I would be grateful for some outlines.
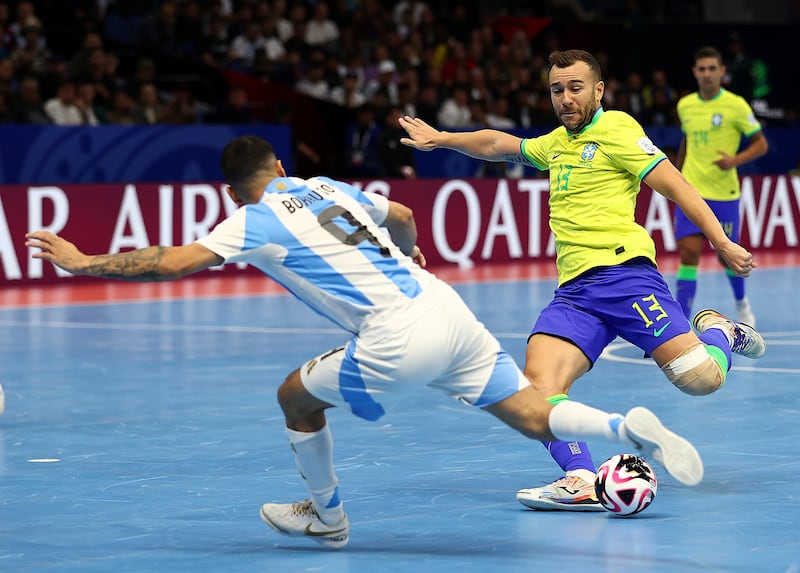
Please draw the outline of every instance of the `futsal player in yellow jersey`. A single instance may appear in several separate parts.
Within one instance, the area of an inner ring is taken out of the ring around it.
[[[736,167],[764,155],[768,150],[767,140],[748,102],[743,98],[724,89],[721,84],[725,69],[720,52],[712,47],[702,47],[695,54],[693,73],[698,84],[698,91],[685,96],[678,101],[677,108],[684,137],[679,148],[677,162],[685,178],[698,189],[732,240],[738,241],[740,230],[740,183]],[[676,297],[688,318],[690,314],[697,287],[697,271],[705,238],[702,231],[677,207],[675,217],[675,230],[680,259],[676,285]],[[745,293],[744,277],[738,275],[720,259],[726,270],[735,298],[739,321],[755,327],[755,317]],[[743,136],[749,139],[749,144],[738,152]]]
[[[455,133],[440,131],[419,119],[406,116],[399,120],[408,135],[400,142],[421,150],[448,148],[482,160],[526,163],[550,172],[550,226],[555,237],[558,284],[553,300],[540,312],[528,339],[524,372],[533,386],[554,404],[566,400],[572,383],[591,369],[605,347],[619,335],[651,356],[674,385],[689,395],[705,395],[720,389],[730,369],[732,351],[755,359],[765,352],[764,339],[751,327],[735,322],[712,310],[700,311],[694,319],[695,333],[656,266],[654,242],[634,218],[635,201],[642,181],[677,204],[712,243],[729,268],[738,275],[747,277],[756,266],[750,253],[728,237],[706,202],[647,136],[641,126],[626,113],[601,109],[604,86],[598,62],[589,52],[570,50],[550,54],[548,78],[553,108],[562,126],[541,137],[524,139],[492,129]],[[551,510],[603,511],[593,492],[595,467],[585,442],[545,441],[545,445],[566,476],[544,487],[519,490],[516,498],[529,508]]]

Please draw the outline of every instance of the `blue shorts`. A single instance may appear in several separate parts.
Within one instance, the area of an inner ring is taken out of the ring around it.
[[[714,213],[716,217],[720,222],[726,235],[732,240],[738,242],[740,226],[740,218],[739,209],[740,199],[729,201],[716,201],[706,200],[706,202]],[[679,207],[676,204],[675,211],[675,237],[678,239],[691,235],[704,234],[701,230],[689,220]]]
[[[545,333],[567,340],[580,348],[593,365],[605,348],[618,336],[640,348],[648,357],[655,348],[675,337],[690,331],[691,327],[679,303],[674,300],[664,279],[653,265],[644,259],[636,259],[625,264],[595,269],[557,288],[553,300],[540,314],[530,334]]]

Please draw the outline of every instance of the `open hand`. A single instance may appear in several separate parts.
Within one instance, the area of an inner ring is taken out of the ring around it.
[[[81,252],[74,244],[49,231],[39,231],[26,233],[25,246],[41,250],[32,254],[33,258],[46,260],[73,274],[79,274],[87,265],[90,257]]]
[[[424,151],[429,151],[436,148],[435,138],[440,132],[428,124],[423,120],[406,115],[399,118],[399,125],[408,133],[409,137],[400,138],[400,143]]]

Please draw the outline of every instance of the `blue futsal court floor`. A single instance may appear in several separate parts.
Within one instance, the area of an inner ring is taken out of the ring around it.
[[[705,480],[695,488],[681,487],[656,464],[659,492],[652,506],[634,518],[615,518],[605,513],[576,514],[529,511],[514,500],[516,489],[548,483],[560,473],[540,444],[524,439],[491,417],[431,390],[401,405],[377,423],[367,423],[343,411],[329,410],[342,497],[351,522],[351,543],[343,551],[328,551],[309,540],[279,536],[260,521],[259,506],[266,501],[289,502],[306,496],[293,462],[274,392],[286,374],[308,358],[346,340],[345,334],[283,293],[146,299],[130,302],[60,303],[45,291],[39,304],[0,308],[0,379],[7,395],[6,413],[0,419],[0,572],[461,572],[800,572],[800,455],[800,364],[797,360],[800,326],[794,293],[800,281],[800,267],[759,268],[747,285],[769,351],[760,362],[737,357],[726,387],[712,396],[693,398],[676,391],[653,364],[625,343],[614,343],[595,368],[573,387],[572,398],[621,413],[638,404],[650,407],[670,426],[693,441],[705,460]],[[521,364],[526,336],[538,310],[548,302],[555,284],[553,278],[478,281],[467,275],[453,283],[467,302]],[[701,270],[697,305],[732,312],[732,299],[724,276],[711,261]],[[621,448],[597,442],[592,449],[598,464]]]

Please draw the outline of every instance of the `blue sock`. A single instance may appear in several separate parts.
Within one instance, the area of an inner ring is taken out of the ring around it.
[[[595,473],[596,471],[593,461],[586,442],[546,441],[541,442],[547,449],[551,456],[564,472],[582,469]],[[554,404],[570,398],[565,394],[558,394],[547,399],[550,403]]]
[[[687,318],[691,318],[691,310],[696,292],[697,286],[697,266],[690,266],[681,264],[676,275],[676,300],[681,306]]]
[[[735,299],[738,301],[742,300],[745,296],[744,277],[738,276],[733,273],[730,269],[726,269],[726,274],[733,291]]]

